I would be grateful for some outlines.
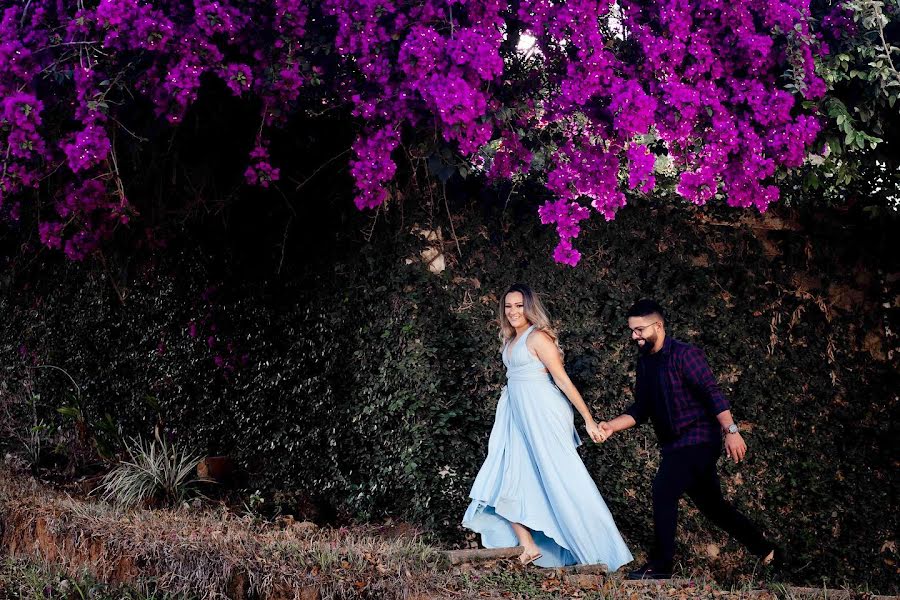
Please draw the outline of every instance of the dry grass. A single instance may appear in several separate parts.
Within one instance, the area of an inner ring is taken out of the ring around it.
[[[387,540],[374,535],[374,528],[334,529],[308,529],[291,525],[281,528],[221,508],[205,511],[184,509],[170,510],[121,509],[103,502],[85,502],[41,488],[36,482],[0,471],[0,517],[3,521],[3,547],[12,555],[30,554],[73,574],[87,567],[99,580],[109,583],[148,578],[156,589],[172,594],[190,594],[202,599],[254,597],[269,598],[311,598],[316,589],[322,598],[406,598],[426,592],[426,583],[442,577],[441,553],[417,539]]]
[[[127,598],[266,599],[328,600],[345,598],[434,600],[438,598],[469,599],[481,598],[610,600],[621,598],[632,600],[740,599],[777,600],[868,598],[872,595],[848,590],[812,590],[772,585],[762,591],[751,586],[726,589],[703,577],[657,584],[635,584],[622,581],[621,576],[584,575],[564,570],[522,568],[513,560],[499,560],[451,567],[442,552],[415,537],[384,539],[375,527],[321,529],[289,522],[278,526],[222,509],[127,510],[101,501],[85,502],[45,488],[31,478],[17,477],[0,467],[0,554],[33,566],[11,570],[19,579],[24,572],[38,582],[40,572],[52,577],[89,578],[110,589],[122,583],[138,594]],[[0,576],[0,599],[31,597],[4,595],[4,581]],[[19,589],[37,589],[41,586],[18,581]]]

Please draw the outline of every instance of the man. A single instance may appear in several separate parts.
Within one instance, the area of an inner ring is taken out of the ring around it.
[[[766,565],[776,558],[776,547],[765,539],[757,528],[722,497],[716,464],[721,452],[723,434],[728,457],[739,463],[745,456],[747,447],[731,414],[729,404],[719,389],[702,352],[699,348],[666,336],[664,311],[654,300],[644,299],[634,304],[627,313],[628,327],[640,353],[637,366],[635,401],[621,416],[600,424],[603,442],[617,432],[651,421],[661,449],[662,458],[652,488],[655,546],[647,564],[628,575],[628,579],[669,579],[672,572],[679,498],[686,493],[704,515],[742,543]]]

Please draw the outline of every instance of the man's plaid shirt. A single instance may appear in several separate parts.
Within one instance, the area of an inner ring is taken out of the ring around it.
[[[672,430],[668,439],[660,440],[663,452],[685,447],[709,443],[721,443],[722,429],[715,416],[730,408],[728,400],[723,396],[709,367],[703,351],[695,346],[667,337],[661,350],[661,368],[663,375],[660,385]],[[645,423],[653,412],[653,398],[643,391],[642,380],[645,375],[645,357],[638,359],[635,392],[635,401],[625,412],[633,417],[638,425]],[[653,423],[659,435],[660,427],[668,430],[668,424]]]

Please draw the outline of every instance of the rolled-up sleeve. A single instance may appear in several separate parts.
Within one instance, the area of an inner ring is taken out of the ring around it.
[[[711,371],[703,351],[695,347],[691,347],[684,353],[681,368],[683,378],[696,393],[713,416],[717,415],[726,410],[730,410],[730,404],[721,391]]]

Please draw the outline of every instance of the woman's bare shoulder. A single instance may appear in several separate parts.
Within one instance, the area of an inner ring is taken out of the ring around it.
[[[529,337],[528,341],[532,347],[538,348],[542,348],[556,345],[554,339],[546,332],[539,330],[534,330]]]

